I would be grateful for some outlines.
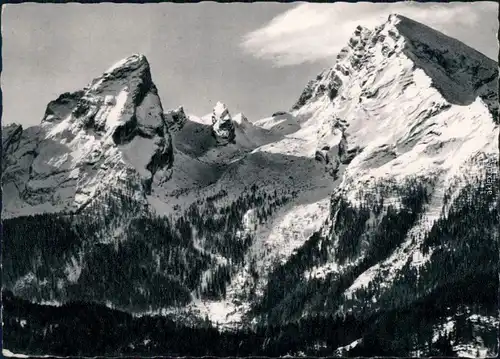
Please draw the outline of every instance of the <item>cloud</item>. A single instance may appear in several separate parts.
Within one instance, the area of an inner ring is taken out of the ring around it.
[[[334,57],[347,43],[357,25],[373,28],[386,21],[390,13],[397,13],[421,22],[463,42],[495,60],[498,54],[498,43],[496,38],[498,29],[498,21],[496,17],[499,5],[495,2],[457,3],[419,3],[411,2],[389,3],[365,3],[302,4],[277,16],[264,26],[245,35],[240,43],[243,50],[257,58],[273,61],[275,66],[296,65],[309,62],[327,61],[332,62]]]

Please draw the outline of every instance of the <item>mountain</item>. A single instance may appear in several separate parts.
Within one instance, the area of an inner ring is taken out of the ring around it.
[[[212,119],[212,128],[214,136],[216,139],[218,144],[222,145],[233,142],[235,137],[235,133],[233,121],[225,104],[218,102],[213,110]]]
[[[227,105],[218,101],[211,114],[200,117],[186,114],[183,108],[163,111],[146,58],[137,54],[117,64],[83,90],[63,95],[49,104],[41,125],[25,129],[16,124],[3,128],[4,258],[4,282],[7,324],[12,334],[5,339],[8,350],[59,354],[120,355],[268,355],[429,356],[434,355],[487,356],[497,353],[498,299],[498,64],[458,41],[400,15],[391,15],[385,23],[372,30],[358,26],[346,47],[338,55],[333,66],[310,81],[289,112],[275,112],[271,117],[251,122],[242,114],[232,116]],[[60,347],[61,338],[74,332],[74,336],[96,344],[91,346]],[[75,311],[90,324],[71,325]],[[95,334],[84,332],[87,325],[106,328]],[[186,342],[185,337],[196,338],[198,346]]]
[[[103,75],[93,80],[85,90],[64,94],[50,103],[40,125],[23,130],[22,126],[11,125],[7,131],[3,131],[2,141],[4,145],[3,158],[3,217],[9,217],[29,214],[80,210],[95,199],[101,191],[126,181],[136,182],[142,191],[149,192],[153,182],[167,180],[173,160],[171,138],[166,124],[157,90],[152,80],[149,64],[143,55],[133,55],[107,70]]]
[[[432,297],[443,288],[459,288],[469,285],[457,301],[467,308],[456,311],[470,318],[478,313],[470,313],[470,306],[488,305],[472,299],[474,282],[490,283],[490,289],[496,294],[498,288],[496,235],[498,192],[498,124],[497,65],[486,57],[460,43],[405,17],[392,15],[386,23],[372,31],[358,26],[346,49],[341,51],[333,68],[326,70],[308,85],[291,111],[302,127],[294,136],[307,131],[316,138],[318,159],[343,179],[332,195],[328,218],[316,237],[312,237],[283,265],[270,274],[261,310],[268,321],[278,322],[296,320],[315,313],[372,312],[391,311],[402,316],[403,309]],[[435,327],[453,325],[453,315],[447,313]],[[438,300],[452,308],[457,304],[443,292]],[[372,355],[383,344],[371,342],[368,353]],[[464,344],[453,340],[455,349],[463,352]],[[472,258],[482,263],[480,270]],[[497,314],[490,313],[490,323]],[[496,308],[496,299],[489,303]],[[418,322],[421,317],[411,315]]]

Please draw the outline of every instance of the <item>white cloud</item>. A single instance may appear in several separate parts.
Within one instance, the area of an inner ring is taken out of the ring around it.
[[[390,13],[397,13],[421,22],[463,42],[495,60],[498,55],[498,44],[497,40],[498,22],[497,18],[498,6],[497,2],[455,3],[420,3],[410,2],[388,3],[364,3],[302,4],[277,16],[266,25],[244,36],[241,45],[244,50],[257,58],[272,60],[276,66],[296,65],[307,62],[313,62],[333,59],[340,49],[346,45],[357,25],[372,28],[386,21]]]

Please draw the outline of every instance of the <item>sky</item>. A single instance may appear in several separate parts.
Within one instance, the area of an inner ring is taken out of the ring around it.
[[[217,101],[225,102],[232,114],[243,112],[251,121],[270,116],[273,112],[289,109],[297,99],[308,81],[325,68],[332,66],[336,54],[347,42],[357,25],[373,27],[384,22],[390,13],[399,13],[439,30],[462,41],[493,59],[498,58],[497,21],[498,4],[491,2],[438,4],[409,2],[399,3],[314,4],[304,3],[281,4],[272,2],[223,4],[205,2],[196,4],[108,4],[10,4],[2,7],[2,60],[3,124],[14,122],[26,125],[39,124],[48,102],[65,92],[81,89],[117,61],[134,53],[146,54],[165,110],[183,105],[187,113],[201,116],[209,113]]]

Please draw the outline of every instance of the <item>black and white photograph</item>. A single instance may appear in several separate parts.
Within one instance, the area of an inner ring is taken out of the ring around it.
[[[445,357],[480,358],[497,357],[499,332],[500,183],[499,178],[499,3],[492,1],[448,2],[203,2],[68,3],[19,2],[2,5],[1,33],[2,149],[1,196],[2,350],[3,357]]]

